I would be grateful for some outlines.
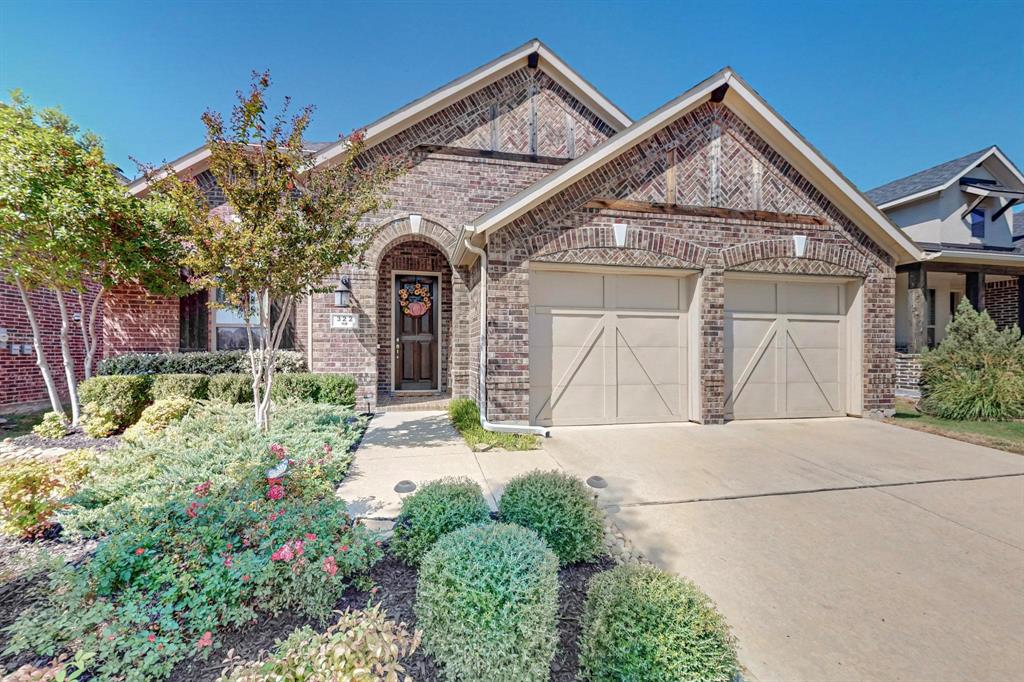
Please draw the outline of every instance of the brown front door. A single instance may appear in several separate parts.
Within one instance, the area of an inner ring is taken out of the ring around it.
[[[415,275],[396,275],[394,293],[395,329],[395,390],[401,391],[418,390],[436,390],[439,384],[438,351],[438,280],[437,276]]]

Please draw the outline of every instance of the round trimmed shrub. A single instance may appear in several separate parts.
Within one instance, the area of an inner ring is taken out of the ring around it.
[[[392,549],[397,556],[414,567],[441,536],[463,527],[488,521],[490,517],[490,511],[478,484],[467,478],[445,478],[428,483],[411,495],[405,498],[395,527]]]
[[[209,376],[202,374],[160,374],[154,376],[151,390],[151,394],[154,401],[170,398],[188,398],[200,400],[208,397]]]
[[[32,430],[38,437],[54,440],[61,439],[67,434],[68,424],[65,418],[56,412],[50,411],[45,414],[41,422],[35,425]]]
[[[183,419],[197,402],[192,399],[185,397],[172,397],[158,400],[144,410],[138,421],[124,432],[124,438],[128,441],[138,440],[158,433],[174,422]]]
[[[503,521],[519,524],[535,531],[552,549],[563,565],[590,560],[598,556],[604,551],[603,538],[604,532],[602,516],[591,495],[579,479],[566,473],[554,471],[546,472],[534,471],[515,478],[507,485],[499,502],[499,511]]]
[[[97,438],[104,437],[123,429],[135,423],[150,400],[150,377],[134,375],[126,376],[95,376],[83,382],[79,387],[79,399],[83,406],[83,429],[89,435]]]
[[[317,374],[320,384],[319,402],[324,403],[354,408],[356,403],[356,393],[357,385],[355,380],[352,376],[344,374],[324,373]]]
[[[240,404],[253,402],[252,377],[246,374],[226,373],[213,375],[209,380],[208,393],[210,399],[233,404]]]
[[[680,680],[729,681],[739,671],[734,638],[711,600],[693,583],[649,566],[626,564],[591,578],[583,613],[579,660],[582,679],[594,682],[618,682],[622,680],[640,680],[652,682],[675,682]]]
[[[415,608],[417,626],[423,631],[424,648],[442,664],[447,679],[498,682],[526,682],[547,680],[557,641],[558,585],[558,560],[537,534],[520,526],[505,524],[484,524],[461,529],[442,537],[424,557],[420,569]]]

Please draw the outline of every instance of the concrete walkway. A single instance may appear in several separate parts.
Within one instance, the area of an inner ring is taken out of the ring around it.
[[[395,519],[400,511],[402,495],[394,491],[395,484],[407,479],[419,485],[442,477],[465,476],[477,481],[481,486],[490,505],[494,508],[504,486],[513,477],[534,469],[555,470],[559,465],[543,450],[520,452],[473,452],[450,424],[447,413],[438,411],[384,413],[374,417],[356,453],[353,465],[338,490],[338,495],[349,503],[351,513],[357,517],[386,521]]]

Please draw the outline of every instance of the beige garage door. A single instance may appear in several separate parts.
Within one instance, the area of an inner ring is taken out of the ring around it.
[[[845,350],[846,328],[846,286],[842,283],[820,282],[779,282],[751,279],[727,279],[725,325],[726,417],[737,419],[834,416],[845,414],[846,372]]]
[[[687,419],[687,315],[689,292],[687,279],[676,277],[534,270],[530,282],[530,414],[533,424],[562,425],[677,421]]]

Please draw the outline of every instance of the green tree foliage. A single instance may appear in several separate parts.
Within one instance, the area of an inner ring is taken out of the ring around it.
[[[17,286],[33,331],[38,365],[43,375],[55,413],[64,414],[41,344],[41,332],[28,292],[48,288],[56,298],[61,318],[60,342],[74,423],[79,417],[75,361],[71,353],[71,334],[81,333],[86,353],[83,374],[90,376],[98,342],[97,315],[104,293],[114,285],[135,281],[158,293],[174,291],[178,283],[176,246],[159,227],[158,215],[144,202],[128,195],[115,168],[104,159],[103,149],[96,135],[81,132],[67,116],[56,109],[35,110],[18,90],[11,93],[10,103],[0,103],[0,260],[5,266],[1,275]],[[80,317],[77,331],[72,331],[75,304]],[[90,302],[85,292],[96,291]]]
[[[156,194],[170,207],[168,218],[180,224],[186,248],[183,261],[195,286],[220,288],[226,304],[242,311],[247,323],[256,424],[267,428],[276,356],[286,325],[297,299],[313,291],[328,291],[323,282],[331,272],[360,259],[376,233],[367,218],[385,206],[384,191],[401,168],[385,158],[365,166],[360,155],[366,145],[360,132],[343,141],[347,149],[335,162],[315,164],[315,154],[302,142],[314,109],[308,105],[292,115],[288,98],[277,115],[270,116],[267,96],[271,81],[268,73],[254,73],[249,91],[241,92],[227,122],[219,112],[207,111],[203,116],[210,156],[210,168],[228,203],[213,210],[195,181],[175,175],[169,167],[148,171]],[[272,319],[271,302],[280,310]]]
[[[938,347],[925,353],[921,358],[923,393],[921,410],[943,418],[962,420],[1000,420],[1024,418],[1024,342],[1019,327],[1015,326],[999,331],[987,312],[976,312],[965,298],[960,304],[952,321],[947,328],[945,338]]]

